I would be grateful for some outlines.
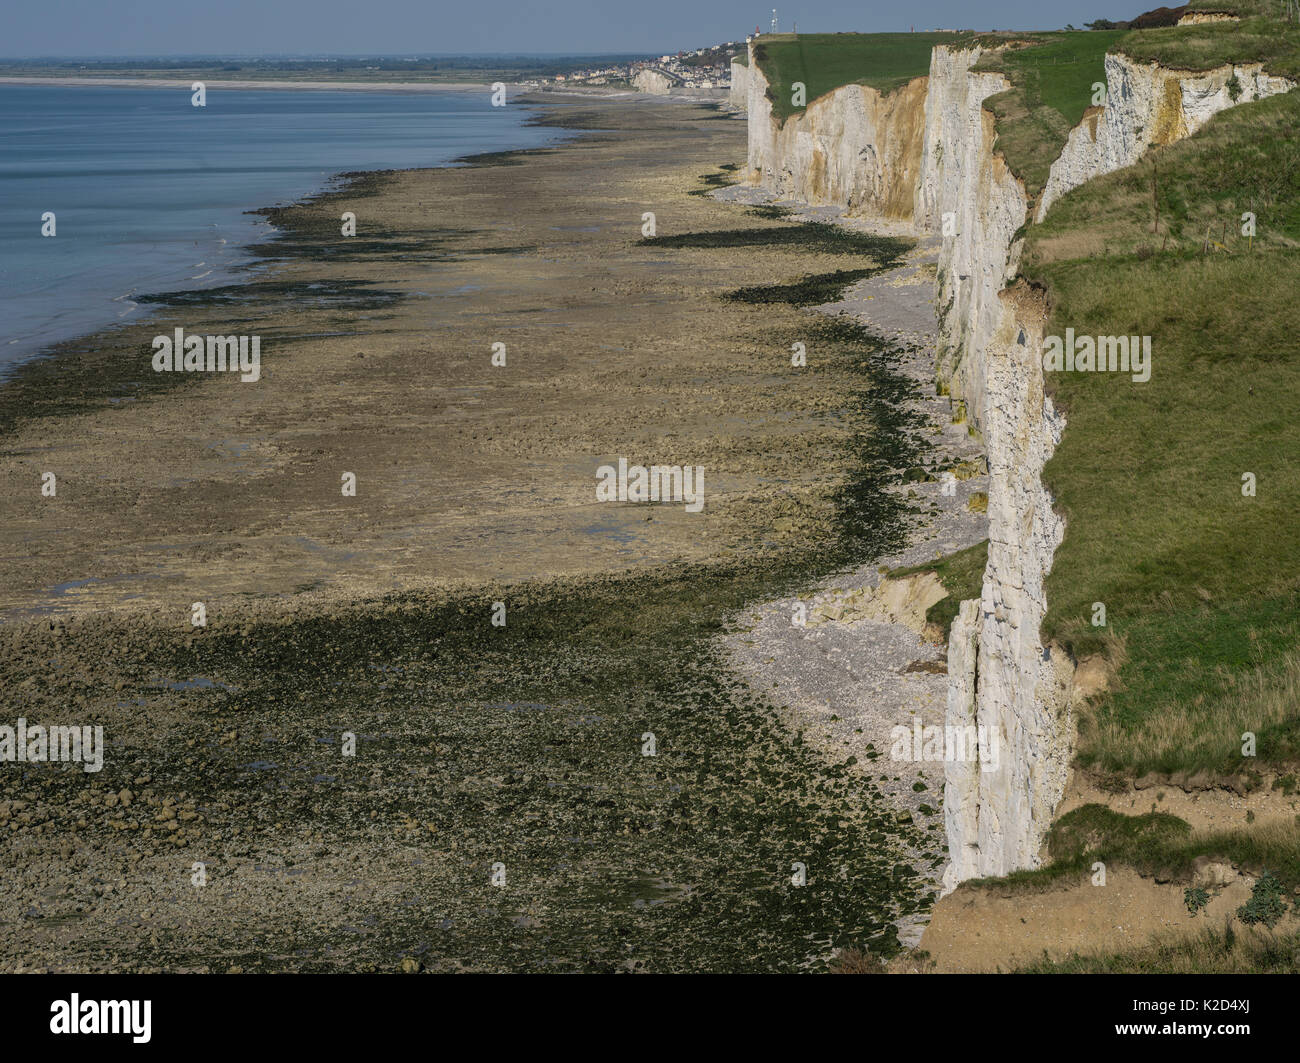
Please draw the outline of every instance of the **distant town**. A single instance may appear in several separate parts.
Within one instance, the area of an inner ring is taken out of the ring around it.
[[[413,84],[421,82],[488,83],[499,80],[531,87],[581,85],[630,87],[649,92],[727,88],[730,81],[730,59],[747,51],[745,40],[655,57],[624,54],[577,56],[480,55],[374,56],[187,56],[62,59],[58,58],[0,59],[0,77],[184,79],[305,82],[316,81]]]
[[[733,57],[746,52],[748,41],[723,43],[690,51],[680,51],[675,54],[579,69],[524,83],[542,86],[562,86],[583,85],[598,86],[625,85],[649,92],[662,93],[685,89],[709,89],[728,88],[731,80],[730,64]]]

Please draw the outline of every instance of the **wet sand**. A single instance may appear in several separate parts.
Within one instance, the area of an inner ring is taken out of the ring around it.
[[[286,231],[272,275],[216,291],[164,297],[155,321],[80,343],[6,387],[0,401],[7,457],[0,484],[12,504],[0,538],[0,615],[130,608],[181,621],[200,599],[213,617],[255,601],[296,604],[305,593],[347,600],[386,592],[606,571],[675,559],[701,559],[826,537],[831,491],[845,476],[843,410],[855,382],[816,356],[807,372],[790,372],[789,346],[806,331],[799,310],[726,304],[725,290],[862,263],[794,246],[674,250],[638,246],[643,212],[655,211],[661,236],[737,225],[779,227],[696,195],[700,176],[743,152],[744,125],[703,106],[583,103],[556,108],[566,121],[608,127],[567,148],[471,168],[360,177],[345,190],[272,217]],[[705,510],[600,504],[595,500],[596,469],[623,456],[630,462],[703,465],[707,474]],[[179,327],[204,335],[260,335],[262,380],[152,372],[150,341]],[[359,217],[355,239],[338,235],[345,209]],[[57,475],[57,498],[41,497],[40,476]],[[356,497],[341,496],[343,473],[357,475]],[[506,368],[490,363],[497,342],[506,344]]]

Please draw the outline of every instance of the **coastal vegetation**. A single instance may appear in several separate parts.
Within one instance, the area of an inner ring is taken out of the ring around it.
[[[974,69],[1001,72],[1011,83],[1011,89],[985,100],[985,107],[996,117],[997,149],[1021,179],[1032,202],[1045,185],[1052,162],[1058,157],[1071,130],[1094,101],[1094,85],[1105,81],[1104,58],[1109,51],[1174,70],[1205,71],[1231,63],[1260,63],[1269,74],[1295,78],[1300,72],[1300,26],[1274,18],[1252,17],[1244,20],[1150,29],[1120,29],[1029,34],[1008,41],[1004,36],[983,36],[978,43],[990,49]]]
[[[882,263],[894,264],[900,255],[912,246],[912,241],[850,230],[840,225],[817,222],[804,222],[785,226],[757,227],[687,233],[642,238],[640,246],[672,248],[732,248],[791,247],[816,252],[863,255]]]
[[[1015,872],[997,880],[979,880],[972,885],[994,884],[1016,890],[1038,890],[1067,881],[1083,882],[1094,873],[1097,861],[1109,868],[1126,865],[1160,881],[1191,883],[1198,860],[1209,857],[1263,874],[1267,870],[1289,891],[1300,885],[1300,821],[1279,821],[1257,825],[1243,823],[1240,828],[1195,831],[1182,817],[1158,811],[1129,816],[1100,804],[1088,804],[1067,813],[1053,824],[1046,843],[1050,862],[1042,869]]]
[[[962,601],[980,598],[984,571],[987,565],[988,545],[987,540],[968,548],[924,564],[892,570],[890,577],[904,577],[925,572],[935,572],[948,595],[929,607],[926,616],[928,622],[947,632],[956,616]]]
[[[809,307],[833,302],[841,297],[851,285],[881,272],[879,267],[866,267],[857,269],[841,269],[819,274],[808,274],[797,280],[775,284],[751,286],[738,289],[727,296],[732,301],[751,304],[782,303],[797,307]]]
[[[1153,30],[1136,30],[1124,36],[1117,49],[1136,60],[1157,63],[1169,69],[1206,70],[1229,63],[1242,64],[1261,63],[1270,74],[1295,78],[1300,74],[1300,25],[1273,17],[1247,17],[1238,22],[1207,23]]]
[[[430,969],[574,971],[817,970],[835,948],[852,946],[888,956],[898,949],[892,922],[929,902],[915,882],[905,845],[921,847],[939,862],[935,838],[898,825],[874,781],[790,738],[772,700],[735,679],[712,647],[730,612],[809,571],[807,558],[784,564],[722,566],[511,589],[506,627],[491,625],[492,597],[393,597],[339,614],[208,630],[198,639],[128,630],[111,631],[125,697],[156,698],[155,684],[202,675],[207,683],[183,697],[187,712],[169,720],[170,742],[135,748],[130,770],[158,794],[183,794],[201,809],[204,847],[235,851],[267,845],[263,863],[280,875],[311,866],[316,878],[366,877],[366,897],[340,898],[333,888],[271,939],[255,926],[203,935],[167,930],[132,956],[133,969],[209,964],[252,970],[392,969],[405,957]],[[49,811],[48,830],[66,831],[98,787],[83,773],[49,773],[35,806]],[[91,660],[75,627],[56,652],[60,659]],[[357,759],[340,758],[338,734],[357,734]],[[807,884],[791,883],[793,862],[807,864]],[[176,744],[197,751],[188,761],[171,754]],[[496,863],[504,866],[505,886],[491,882]]]

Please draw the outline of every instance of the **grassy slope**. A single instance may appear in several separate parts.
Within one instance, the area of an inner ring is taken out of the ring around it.
[[[1056,374],[1048,380],[1070,426],[1046,474],[1069,523],[1049,580],[1045,636],[1064,640],[1079,654],[1098,651],[1106,639],[1120,639],[1128,649],[1122,688],[1106,700],[1080,735],[1080,760],[1098,768],[1138,775],[1154,770],[1228,773],[1286,767],[1300,758],[1300,706],[1288,697],[1300,671],[1291,649],[1300,630],[1300,541],[1292,532],[1300,517],[1300,432],[1289,413],[1300,400],[1300,314],[1292,295],[1300,286],[1300,98],[1286,96],[1224,112],[1197,135],[1160,153],[1160,232],[1152,234],[1151,166],[1147,163],[1090,183],[1065,197],[1029,235],[1022,270],[1049,290],[1054,313],[1048,333],[1151,335],[1153,344],[1153,378],[1143,385],[1116,374]],[[1252,244],[1239,236],[1240,213],[1254,205],[1260,234]],[[1207,218],[1217,242],[1227,225],[1226,252],[1200,253]],[[1260,745],[1253,761],[1240,756],[1242,731],[1256,732]],[[1107,604],[1107,628],[1090,625],[1094,601]],[[1244,472],[1256,474],[1257,495],[1242,497]]]
[[[927,610],[927,621],[938,625],[946,632],[956,617],[960,604],[964,600],[980,597],[984,571],[987,565],[988,542],[985,540],[977,544],[932,562],[891,571],[889,575],[894,579],[933,570],[949,595],[932,606]]]
[[[1296,973],[1300,970],[1300,935],[1235,930],[1230,926],[1224,929],[1207,927],[1199,938],[1188,941],[1161,942],[1116,954],[1077,955],[1058,962],[1044,960],[1018,968],[1015,973],[1028,974],[1132,973],[1143,974],[1216,973],[1229,974]]]
[[[1191,883],[1196,859],[1204,855],[1258,870],[1267,869],[1289,890],[1300,884],[1300,822],[1277,821],[1256,827],[1196,833],[1180,817],[1157,811],[1131,817],[1097,804],[1080,806],[1057,821],[1052,827],[1047,844],[1051,863],[1044,869],[1018,872],[997,881],[1000,885],[1028,889],[1068,880],[1083,881],[1091,875],[1095,862],[1130,866],[1144,874],[1185,884]]]
[[[1031,199],[1040,192],[1071,128],[1078,124],[1092,100],[1094,83],[1105,80],[1103,62],[1107,51],[1118,51],[1138,61],[1154,62],[1171,69],[1206,70],[1231,62],[1262,63],[1270,73],[1300,79],[1300,27],[1260,17],[1249,17],[1240,22],[1138,31],[1081,31],[1025,35],[1018,44],[984,55],[975,70],[1002,72],[1014,87],[987,100],[985,106],[997,117],[998,147],[1013,172],[1023,180]],[[997,38],[981,38],[981,44],[994,48],[1006,42]]]
[[[843,85],[864,84],[886,93],[914,78],[928,74],[933,46],[969,39],[969,35],[946,33],[843,34],[784,35],[761,38],[754,51],[756,61],[768,81],[774,116],[780,121],[804,109],[791,106],[792,83],[803,82],[806,88],[806,103],[812,101]]]
[[[1298,97],[1290,93],[1225,112],[1190,139],[1162,149],[1141,164],[1097,179],[1054,204],[1045,221],[1034,229],[1024,255],[1024,263],[1144,253],[1144,249],[1180,245],[1193,250],[1201,248],[1207,229],[1234,251],[1248,247],[1237,224],[1243,211],[1255,211],[1260,219],[1255,249],[1300,246],[1300,144],[1296,140]],[[1151,230],[1158,220],[1158,234]]]

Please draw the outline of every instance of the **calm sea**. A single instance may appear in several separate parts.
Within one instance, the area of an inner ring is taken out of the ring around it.
[[[0,374],[44,347],[144,313],[132,300],[132,294],[226,284],[234,267],[248,260],[241,248],[270,231],[264,219],[243,213],[253,208],[291,202],[325,186],[330,177],[342,171],[436,166],[475,152],[532,146],[556,139],[556,131],[525,126],[529,112],[520,106],[491,107],[489,90],[394,93],[363,91],[226,90],[209,82],[206,107],[193,107],[189,89],[0,85]],[[42,237],[42,215],[54,212],[57,235]]]

